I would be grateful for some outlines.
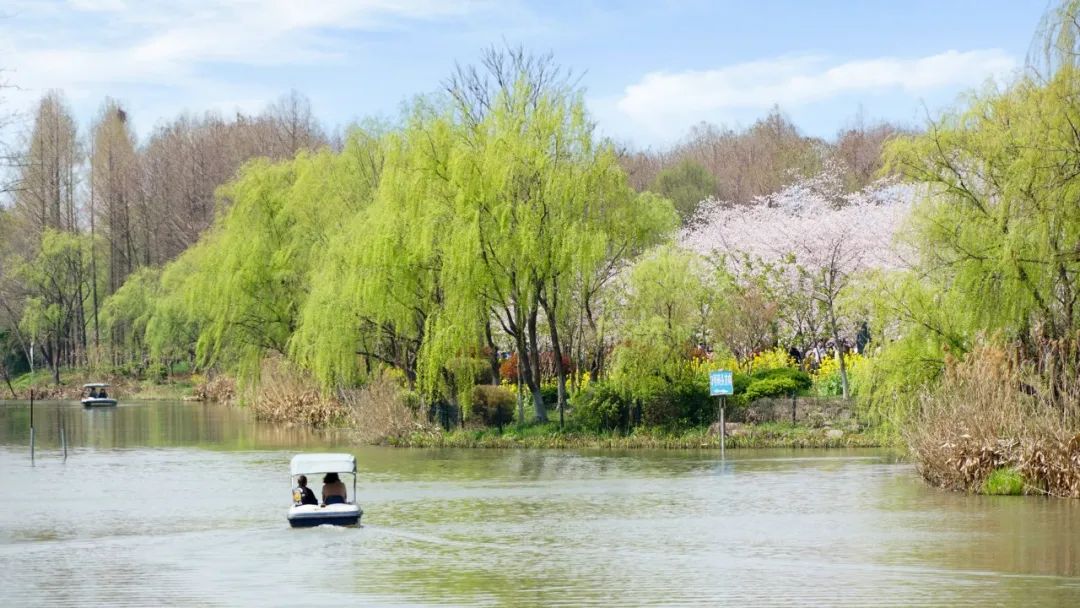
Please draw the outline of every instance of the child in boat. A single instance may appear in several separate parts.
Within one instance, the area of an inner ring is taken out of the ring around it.
[[[341,481],[337,473],[329,473],[325,475],[323,480],[324,484],[322,490],[323,505],[338,504],[346,503],[346,490],[345,486]]]
[[[307,486],[307,477],[301,474],[298,479],[298,487],[293,492],[294,502],[299,505],[307,505],[305,504],[317,505],[318,503],[313,491]]]

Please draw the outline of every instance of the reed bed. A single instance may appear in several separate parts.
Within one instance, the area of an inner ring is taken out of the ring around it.
[[[363,388],[341,392],[340,401],[349,412],[350,426],[358,441],[371,444],[394,443],[415,434],[425,434],[434,432],[433,427],[422,413],[418,400],[410,397],[410,393],[404,390],[399,381],[384,372],[376,377]]]
[[[192,400],[203,401],[211,401],[226,404],[232,403],[235,399],[237,394],[237,388],[235,380],[230,377],[222,375],[218,375],[204,381],[195,387],[191,396]]]
[[[933,485],[956,491],[984,492],[992,475],[1008,471],[1022,476],[1022,493],[1080,498],[1080,385],[1077,381],[1075,340],[1043,344],[1033,358],[1030,350],[1017,345],[1003,347],[986,344],[979,345],[961,361],[948,361],[942,382],[922,396],[919,412],[908,426],[905,435],[923,477]]]
[[[257,419],[272,422],[300,423],[315,427],[346,426],[352,422],[352,412],[338,400],[323,394],[311,376],[280,358],[271,358],[263,361],[258,384],[251,389],[253,394],[247,399]]]

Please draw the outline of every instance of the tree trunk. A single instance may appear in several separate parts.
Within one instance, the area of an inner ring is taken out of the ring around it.
[[[530,361],[531,351],[526,336],[520,333],[515,338],[519,363],[519,378],[529,390],[533,398],[536,416],[536,420],[540,422],[546,422],[546,417],[539,388],[539,380],[534,374],[534,368]],[[521,418],[524,422],[523,414]]]
[[[526,367],[532,368],[527,380],[531,380],[530,388],[532,392],[537,423],[548,421],[541,391],[541,378],[540,355],[537,334],[537,327],[538,307],[535,299],[530,309],[527,322],[528,336],[527,345],[529,352],[529,357],[526,361]]]
[[[849,388],[846,365],[844,354],[845,348],[840,336],[835,314],[835,305],[833,299],[828,299],[829,316],[833,339],[835,344],[838,360],[841,379],[842,392],[842,396],[845,401],[849,398]]]
[[[491,370],[491,384],[497,387],[500,383],[500,367],[498,350],[493,340],[490,317],[485,323],[485,333],[487,342],[487,346],[489,350],[489,363]]]
[[[564,413],[566,402],[566,371],[562,359],[562,353],[554,307],[555,298],[540,298],[539,301],[544,308],[545,315],[548,320],[550,337],[551,339],[557,377],[557,405],[559,413],[559,420],[560,428],[564,427]]]
[[[17,395],[13,388],[6,364],[0,359],[0,373],[2,373],[13,400],[18,399]]]
[[[60,350],[59,346],[60,340],[58,336],[53,339],[54,344],[51,355],[52,355],[51,359],[53,370],[53,376],[54,384],[58,386],[60,385]]]

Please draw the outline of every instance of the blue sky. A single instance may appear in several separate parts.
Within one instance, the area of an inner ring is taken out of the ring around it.
[[[473,63],[483,47],[506,42],[541,52],[553,51],[557,61],[581,74],[587,100],[601,133],[640,147],[670,145],[700,121],[745,127],[776,103],[808,134],[831,137],[861,109],[867,119],[886,119],[913,125],[957,100],[957,96],[992,79],[1002,80],[1021,67],[1046,4],[1045,0],[761,1],[546,2],[465,0],[245,1],[240,2],[103,0],[36,1],[0,0],[0,67],[19,90],[5,92],[8,106],[25,110],[48,88],[62,88],[83,125],[92,118],[106,95],[125,103],[141,135],[183,110],[256,111],[292,87],[310,96],[317,115],[331,127],[369,116],[395,117],[404,100],[436,90],[457,63]]]

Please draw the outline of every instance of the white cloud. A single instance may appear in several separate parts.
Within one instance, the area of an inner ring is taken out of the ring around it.
[[[254,66],[295,65],[326,61],[340,55],[342,42],[331,34],[359,30],[379,30],[397,27],[402,21],[444,18],[466,14],[480,5],[477,1],[463,0],[440,2],[432,0],[324,0],[312,3],[283,0],[239,0],[232,2],[185,0],[125,4],[119,0],[70,0],[68,13],[57,12],[55,5],[28,5],[17,12],[16,17],[0,24],[0,32],[9,39],[5,62],[35,82],[61,80],[65,77],[83,81],[125,81],[150,77],[149,72],[160,71],[159,81],[195,71],[201,63],[220,62]],[[47,27],[79,31],[78,44],[59,45],[60,36],[39,36],[22,22],[35,17]],[[83,21],[98,19],[89,27]]]
[[[487,0],[323,0],[303,3],[293,0],[235,0],[229,3],[210,0],[150,0],[134,2],[123,0],[70,0],[58,2],[14,1],[10,16],[0,21],[0,67],[7,69],[7,79],[20,88],[7,96],[14,106],[26,108],[47,89],[62,88],[71,99],[100,98],[128,87],[149,87],[172,90],[174,99],[218,103],[206,93],[220,89],[225,96],[240,93],[236,69],[304,66],[339,62],[359,51],[355,33],[407,28],[416,21],[452,19],[489,7]],[[224,75],[222,69],[232,68],[232,75]]]
[[[721,121],[732,112],[750,109],[766,109],[777,104],[786,110],[852,93],[870,94],[898,90],[910,95],[917,95],[943,88],[960,88],[978,85],[988,78],[1006,75],[1017,67],[1016,60],[1000,49],[962,51],[955,50],[915,59],[887,57],[852,61],[830,65],[825,57],[807,55],[783,57],[737,64],[711,70],[649,73],[638,82],[627,87],[615,104],[618,113],[641,129],[657,134],[685,129],[686,125],[703,120]]]

